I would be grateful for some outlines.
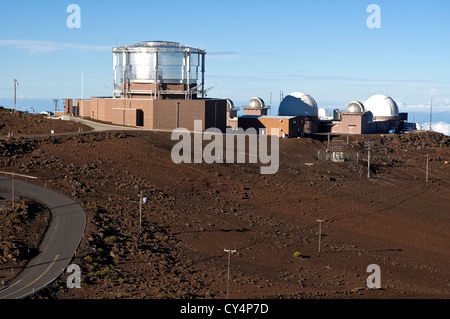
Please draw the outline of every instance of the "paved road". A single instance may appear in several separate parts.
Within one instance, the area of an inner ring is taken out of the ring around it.
[[[80,132],[83,133],[97,132],[112,131],[141,131],[162,132],[171,132],[174,130],[160,129],[151,129],[139,127],[130,127],[112,124],[109,124],[101,123],[94,121],[88,119],[90,118],[71,117],[71,121],[81,123],[86,125],[92,127],[92,130],[88,131]]]
[[[71,117],[71,121],[76,122],[78,122],[86,125],[92,127],[92,131],[85,131],[85,133],[96,131],[96,132],[109,131],[113,131],[117,130],[124,131],[128,131],[132,130],[136,131],[143,130],[143,128],[131,127],[117,125],[111,124],[101,123],[87,119],[78,117]]]
[[[15,195],[16,199],[20,197],[32,198],[47,206],[51,211],[51,221],[40,247],[40,254],[28,263],[20,275],[12,282],[0,292],[0,299],[18,299],[26,297],[44,287],[60,276],[70,263],[79,245],[85,231],[86,219],[85,213],[81,207],[72,200],[60,194],[39,186],[31,184],[15,179],[14,183]],[[0,197],[7,199],[11,199],[11,180],[4,177],[0,177]]]

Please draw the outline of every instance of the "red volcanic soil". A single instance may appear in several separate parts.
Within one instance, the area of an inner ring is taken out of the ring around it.
[[[14,137],[17,137],[31,135],[39,135],[43,134],[50,135],[52,130],[55,134],[62,133],[84,131],[88,131],[92,129],[84,124],[58,119],[47,118],[47,115],[35,114],[20,112],[19,111],[15,112],[10,109],[6,109],[0,106],[0,136],[5,137],[9,136],[10,134]]]
[[[225,298],[227,290],[227,271],[228,255],[223,249],[237,249],[231,257],[230,298],[449,298],[449,264],[450,138],[438,133],[416,133],[396,135],[351,136],[345,148],[352,152],[360,152],[359,162],[334,163],[317,160],[318,151],[325,152],[328,139],[322,137],[280,140],[280,164],[278,172],[272,175],[260,175],[260,168],[263,164],[173,164],[171,151],[174,144],[169,133],[144,131],[114,132],[5,141],[0,146],[0,169],[21,172],[39,177],[38,183],[72,197],[85,208],[88,222],[84,238],[73,262],[82,266],[81,289],[67,289],[66,274],[32,298],[153,298]],[[381,272],[381,289],[369,289],[366,284],[370,264],[379,265]],[[367,178],[365,141],[372,140],[371,179]],[[142,208],[142,226],[139,225],[139,195],[141,191],[149,200]],[[429,181],[425,181],[426,154],[430,154]],[[320,254],[318,250],[319,239],[319,219],[323,220]],[[294,257],[297,251],[303,258]]]
[[[44,233],[46,231],[50,216],[49,210],[43,205],[32,200],[16,200],[13,210],[12,202],[1,203],[0,210],[0,287],[13,278],[21,271],[28,261],[39,254],[39,246]]]

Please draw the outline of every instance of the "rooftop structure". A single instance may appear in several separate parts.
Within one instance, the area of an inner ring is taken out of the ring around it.
[[[160,41],[149,41],[130,45],[113,48],[114,80],[114,84],[113,97],[126,97],[131,98],[135,97],[156,99],[183,98],[187,99],[196,98],[199,93],[203,99],[205,94],[204,82],[205,66],[205,58],[206,50],[184,45],[176,42]]]
[[[357,101],[353,101],[349,103],[346,110],[347,113],[364,113],[365,111],[365,109],[362,103]]]
[[[267,115],[267,111],[268,109],[265,104],[264,100],[258,97],[254,97],[252,98],[251,98],[248,104],[244,109],[244,115]]]
[[[234,102],[230,99],[226,99],[227,101],[227,110],[235,110]]]
[[[254,98],[251,98],[248,104],[248,108],[255,109],[260,108],[265,108],[265,104],[263,100],[261,98],[257,97],[252,97]]]

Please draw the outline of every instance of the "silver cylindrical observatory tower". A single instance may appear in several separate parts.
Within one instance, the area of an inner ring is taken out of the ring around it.
[[[188,46],[176,42],[160,41],[150,41],[114,48],[113,52],[114,76],[114,87],[113,96],[116,97],[118,93],[122,97],[128,94],[143,94],[150,95],[154,98],[158,98],[163,89],[160,88],[170,85],[178,85],[176,94],[184,94],[186,98],[190,98],[195,94],[200,94],[204,98],[205,90],[204,86],[205,58],[206,50]]]

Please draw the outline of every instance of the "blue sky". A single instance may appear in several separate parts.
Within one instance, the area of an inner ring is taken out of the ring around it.
[[[68,97],[79,98],[81,94],[81,70],[84,70],[84,97],[111,95],[112,77],[112,47],[152,40],[167,40],[207,49],[206,87],[213,87],[208,94],[212,97],[231,98],[237,106],[245,105],[252,96],[260,96],[268,104],[271,91],[274,110],[278,107],[280,90],[287,94],[296,91],[306,92],[315,98],[320,107],[343,108],[351,100],[365,100],[373,94],[382,93],[391,96],[399,105],[401,111],[415,112],[419,118],[428,112],[431,96],[435,113],[450,122],[450,44],[448,40],[450,31],[450,0],[417,1],[411,0],[330,1],[326,0],[309,1],[293,0],[267,1],[263,0],[191,1],[67,1],[33,1],[3,1],[0,5],[0,104],[11,104],[13,78],[19,79],[19,106],[46,103],[51,99]],[[70,14],[65,10],[73,2],[81,7],[81,29],[68,29],[66,22]],[[366,21],[370,14],[366,8],[373,3],[381,8],[381,29],[368,28]]]

